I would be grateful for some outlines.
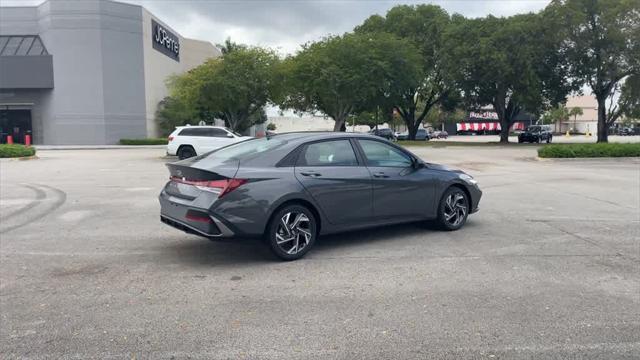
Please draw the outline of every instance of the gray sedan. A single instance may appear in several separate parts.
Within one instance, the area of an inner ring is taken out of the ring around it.
[[[212,239],[262,236],[276,256],[286,260],[298,259],[310,250],[320,235],[376,226],[417,221],[431,221],[444,230],[458,230],[464,225],[469,214],[477,211],[482,192],[470,175],[438,165],[424,162],[404,148],[375,136],[350,133],[290,133],[249,140],[228,146],[201,156],[169,164],[170,180],[159,195],[162,222],[187,232]]]

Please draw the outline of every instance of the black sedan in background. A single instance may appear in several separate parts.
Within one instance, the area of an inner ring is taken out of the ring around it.
[[[527,142],[532,143],[538,143],[542,142],[551,143],[553,136],[550,126],[544,125],[531,125],[523,132],[518,135],[518,142],[521,143]]]
[[[374,129],[369,132],[369,134],[377,136],[388,140],[393,141],[397,140],[395,133],[389,128],[381,128],[377,129]]]
[[[482,192],[470,175],[435,164],[425,162],[405,149],[387,141],[371,135],[348,133],[288,133],[236,143],[201,156],[169,164],[170,180],[159,195],[162,222],[184,231],[213,239],[218,238],[262,236],[276,255],[285,260],[299,259],[310,250],[320,235],[376,226],[417,221],[432,221],[444,230],[458,230],[464,225],[469,214],[477,211]]]

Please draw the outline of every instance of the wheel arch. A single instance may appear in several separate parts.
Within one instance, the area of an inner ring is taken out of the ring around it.
[[[265,225],[264,234],[266,232],[273,218],[278,211],[287,206],[292,205],[299,205],[303,206],[307,208],[312,212],[314,217],[316,221],[316,229],[318,236],[321,232],[323,222],[322,217],[319,211],[315,205],[310,201],[306,199],[300,198],[291,198],[283,201],[272,209],[268,217],[268,219]]]
[[[467,187],[463,184],[455,182],[446,187],[442,193],[441,197],[440,198],[442,202],[442,198],[447,191],[451,188],[458,188],[462,190],[464,192],[468,199],[469,204],[469,207],[472,207],[473,201],[473,199],[470,192]],[[468,210],[471,211],[471,209]]]

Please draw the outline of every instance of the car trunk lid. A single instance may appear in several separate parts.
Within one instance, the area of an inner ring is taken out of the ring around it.
[[[174,163],[167,164],[170,174],[170,181],[164,189],[169,195],[185,199],[192,200],[196,198],[204,191],[220,196],[229,191],[229,187],[233,188],[239,186],[234,178],[238,170],[239,162],[236,160],[227,160],[223,162],[215,161],[204,161],[205,159],[194,158]]]

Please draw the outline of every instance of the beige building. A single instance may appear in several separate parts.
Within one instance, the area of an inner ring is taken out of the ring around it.
[[[574,96],[567,99],[566,107],[570,112],[572,108],[578,107],[582,109],[583,114],[576,117],[571,116],[568,121],[558,122],[556,126],[557,131],[564,132],[573,130],[574,132],[585,133],[590,132],[594,134],[597,130],[598,109],[596,97],[592,95],[582,95],[580,96]]]

